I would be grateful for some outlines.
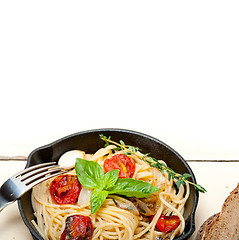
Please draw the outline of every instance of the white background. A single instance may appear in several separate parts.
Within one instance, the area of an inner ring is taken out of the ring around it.
[[[84,130],[108,127],[132,129],[151,135],[163,141],[175,149],[186,159],[202,160],[219,159],[239,159],[238,138],[239,134],[238,95],[239,63],[239,1],[233,1],[105,1],[26,1],[0,1],[0,8],[0,156],[11,156],[28,155],[33,149],[69,134]]]

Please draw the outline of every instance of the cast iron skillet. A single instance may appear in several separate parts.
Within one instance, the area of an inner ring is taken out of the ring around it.
[[[191,181],[196,183],[195,177],[192,171],[184,159],[173,149],[161,141],[145,134],[129,130],[107,128],[105,129],[98,129],[85,131],[73,134],[62,138],[54,142],[36,149],[30,153],[27,161],[26,168],[33,165],[48,162],[57,162],[61,155],[67,151],[77,149],[85,151],[87,153],[94,153],[100,148],[104,146],[104,141],[100,140],[99,134],[103,134],[107,137],[111,135],[111,139],[115,141],[123,140],[126,144],[139,147],[143,153],[150,153],[150,156],[164,160],[170,168],[181,174],[188,173],[192,175]],[[198,193],[191,185],[190,189],[191,193],[189,199],[187,200],[185,213],[184,215],[186,222],[185,233],[175,239],[179,240],[188,239],[195,230],[195,224],[194,220],[196,208],[198,203]],[[31,220],[35,219],[31,203],[31,191],[29,191],[18,200],[18,206],[24,222],[30,231],[35,240],[43,240],[38,234],[34,226],[32,225]]]

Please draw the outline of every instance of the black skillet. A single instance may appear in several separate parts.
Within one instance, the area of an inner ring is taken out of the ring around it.
[[[46,162],[58,162],[61,155],[67,151],[77,149],[85,151],[87,153],[94,153],[100,148],[104,146],[104,141],[100,140],[99,134],[103,134],[107,137],[111,135],[111,139],[115,141],[123,140],[128,145],[139,147],[143,153],[150,153],[150,156],[164,160],[170,168],[181,174],[188,173],[192,175],[191,181],[196,183],[195,177],[191,169],[185,160],[173,149],[161,141],[148,135],[134,131],[122,129],[104,128],[106,129],[98,129],[85,131],[73,134],[62,138],[54,142],[36,149],[30,153],[27,161],[26,168],[33,165]],[[191,192],[186,204],[184,216],[186,223],[185,230],[183,234],[174,240],[184,240],[189,238],[195,230],[195,213],[198,202],[198,192],[191,186]],[[35,219],[31,203],[31,191],[29,191],[18,200],[18,206],[24,222],[35,240],[43,240],[39,235],[37,231],[31,222],[31,221]]]

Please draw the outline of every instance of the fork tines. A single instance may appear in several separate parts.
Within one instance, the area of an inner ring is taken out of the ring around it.
[[[35,165],[31,167],[27,168],[23,171],[19,173],[12,177],[12,178],[16,178],[17,180],[21,182],[29,188],[30,188],[36,185],[41,182],[53,177],[68,172],[62,168],[54,162],[49,162],[51,163],[46,163]]]

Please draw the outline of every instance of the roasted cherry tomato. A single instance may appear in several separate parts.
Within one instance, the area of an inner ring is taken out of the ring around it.
[[[66,175],[57,176],[51,183],[49,188],[51,196],[52,196],[56,203],[61,204],[72,204],[76,202],[81,190],[81,185],[77,178],[78,177],[74,175],[70,175],[66,174]]]
[[[129,157],[124,154],[116,154],[110,158],[105,160],[104,165],[104,169],[106,172],[110,171],[114,169],[119,169],[119,178],[132,178],[134,174],[135,170],[135,163],[133,159]]]
[[[66,218],[66,226],[61,236],[61,240],[90,240],[92,239],[93,231],[93,226],[90,217],[81,215],[73,215]]]
[[[179,217],[175,215],[169,216],[164,216],[162,213],[156,224],[156,228],[160,231],[166,233],[170,232],[177,228],[179,226],[180,222],[180,221]],[[151,222],[154,216],[151,216]]]

